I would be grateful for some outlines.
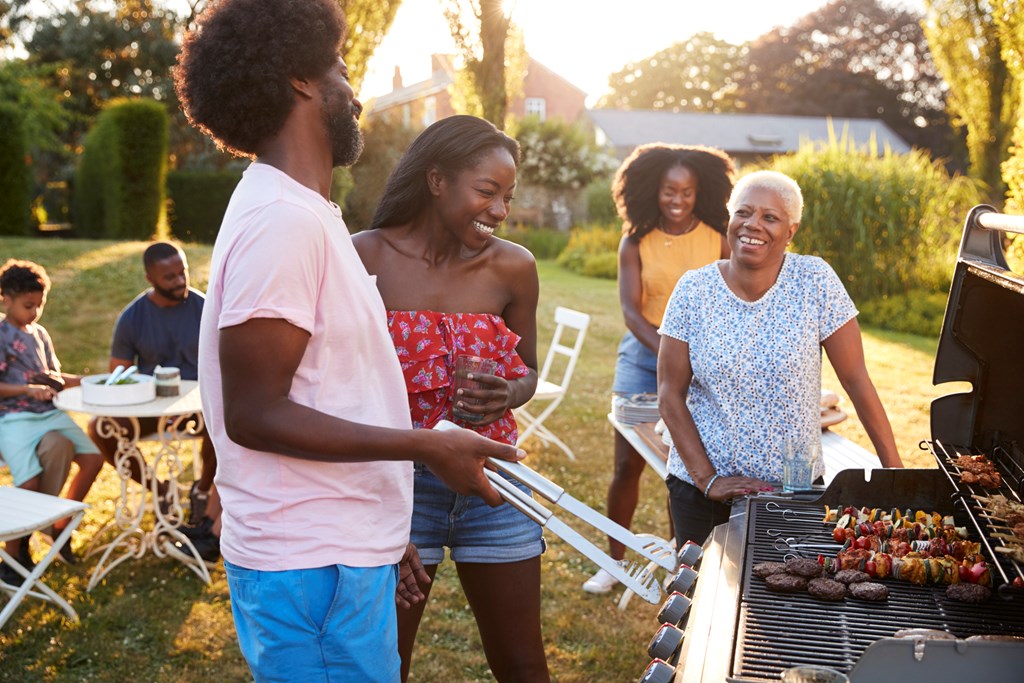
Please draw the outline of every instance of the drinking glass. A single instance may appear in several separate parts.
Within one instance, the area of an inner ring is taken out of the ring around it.
[[[460,397],[458,393],[460,389],[472,390],[485,388],[485,384],[469,379],[469,375],[493,375],[497,367],[496,360],[473,355],[461,354],[456,357],[454,385],[453,412],[454,416],[462,421],[474,423],[480,422],[484,416],[479,414],[468,412],[459,407],[460,402],[469,404],[473,401],[465,396]]]
[[[794,492],[812,488],[814,462],[816,462],[820,445],[817,441],[807,441],[796,439],[792,439],[785,442],[783,450],[783,470],[782,491],[787,492]]]

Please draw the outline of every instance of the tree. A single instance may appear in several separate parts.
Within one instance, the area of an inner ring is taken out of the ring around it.
[[[19,33],[22,25],[28,18],[30,0],[0,0],[0,48],[11,44]]]
[[[504,11],[501,0],[447,0],[444,12],[454,39],[472,79],[473,88],[480,102],[483,117],[500,129],[504,129],[508,106],[505,69],[506,43],[510,27],[510,20]]]
[[[71,117],[63,141],[69,151],[76,148],[83,132],[89,128],[105,102],[116,97],[148,97],[164,103],[172,117],[170,136],[172,166],[196,168],[221,168],[232,163],[232,159],[216,150],[210,141],[188,125],[176,101],[170,74],[179,50],[181,34],[209,4],[207,0],[187,0],[187,11],[180,16],[169,8],[169,0],[74,0],[60,9],[49,9],[18,21],[19,36],[29,53],[27,63],[52,87],[63,93],[62,104]],[[393,21],[400,0],[337,0],[347,16],[349,28],[341,53],[349,64],[352,84],[358,88],[370,56]],[[18,8],[29,0],[0,0]]]
[[[111,11],[100,9],[94,0],[75,0],[71,7],[52,16],[35,18],[31,35],[25,42],[29,55],[27,63],[46,73],[50,83],[64,94],[64,105],[73,117],[66,142],[73,147],[106,102],[117,97],[145,97],[164,102],[174,102],[170,71],[179,49],[176,36],[178,24],[176,15],[154,6],[150,0],[123,0]]]
[[[836,0],[796,21],[792,26],[776,28],[751,42],[746,68],[738,76],[738,95],[746,111],[757,113],[880,118],[913,145],[927,148],[937,157],[953,156],[956,144],[949,132],[944,86],[921,27],[921,15],[904,7],[887,5],[879,0]]]
[[[352,231],[367,229],[381,198],[388,177],[396,165],[401,155],[414,139],[416,133],[398,123],[392,123],[382,117],[372,119],[364,130],[365,148],[360,158],[349,170],[353,187],[344,200],[346,223]],[[345,169],[336,169],[334,179],[336,184],[345,183]]]
[[[1024,12],[1019,0],[993,0],[993,10],[1002,40],[1002,57],[1018,88],[1018,108],[1017,121],[1008,155],[1001,165],[1002,178],[1007,188],[1006,212],[1024,215]],[[1007,252],[1011,267],[1016,272],[1024,272],[1024,235],[1009,235]]]
[[[558,229],[567,230],[573,222],[572,204],[578,204],[582,198],[580,190],[597,178],[607,175],[616,166],[615,161],[596,147],[591,136],[582,126],[555,119],[541,120],[535,116],[528,116],[515,123],[513,134],[520,144],[522,153],[517,175],[522,191],[520,206],[540,206],[545,221],[550,219]]]
[[[19,61],[0,63],[0,102],[12,103],[24,114],[23,121],[26,151],[30,154],[40,152],[62,152],[63,145],[61,137],[69,122],[69,116],[61,105],[62,93],[49,86],[36,70]]]
[[[338,0],[348,22],[348,29],[345,42],[342,49],[342,56],[349,68],[349,80],[357,92],[366,72],[368,62],[390,28],[402,0]]]
[[[556,119],[541,120],[535,116],[528,116],[517,123],[513,132],[521,147],[521,159],[518,170],[519,179],[523,183],[556,190],[579,189],[614,168],[614,162],[595,146],[591,137],[581,126]]]
[[[966,130],[971,174],[989,185],[990,198],[998,204],[1002,204],[1005,188],[1001,174],[1001,165],[1007,158],[1014,126],[1020,113],[1021,92],[1019,80],[1010,73],[1003,52],[1003,31],[997,22],[993,6],[1017,6],[1016,2],[987,2],[983,0],[926,0],[925,33],[936,61],[949,86],[948,106],[956,124]]]
[[[505,46],[505,81],[506,99],[510,102],[523,95],[523,86],[529,66],[529,57],[525,49],[525,42],[522,29],[513,23],[510,26]],[[473,74],[467,69],[459,69],[455,75],[455,81],[451,90],[451,104],[453,111],[485,118],[482,102],[477,91]],[[505,124],[507,128],[511,123],[512,115],[506,111]]]
[[[744,68],[746,49],[716,38],[713,34],[704,32],[696,34],[687,40],[673,45],[645,59],[629,64],[609,77],[609,92],[602,97],[597,106],[601,108],[644,109],[717,113],[736,110],[735,91],[735,75]]]

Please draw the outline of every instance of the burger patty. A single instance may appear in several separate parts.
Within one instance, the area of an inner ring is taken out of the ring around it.
[[[804,577],[787,573],[779,573],[770,575],[765,579],[767,588],[775,592],[786,593],[798,593],[807,590],[808,580]]]
[[[854,569],[843,569],[836,573],[835,580],[848,585],[861,582],[869,581],[871,577],[865,572]]]
[[[849,586],[850,594],[855,598],[868,601],[882,601],[887,600],[889,591],[887,587],[879,583],[866,581],[862,582],[854,583]]]
[[[838,581],[826,578],[816,578],[809,581],[807,590],[810,595],[824,600],[835,601],[841,601],[845,598],[847,591],[846,586]]]
[[[774,574],[782,573],[786,571],[786,565],[781,562],[772,562],[762,562],[753,565],[752,572],[756,577],[765,578]]]
[[[946,591],[947,598],[967,603],[979,603],[987,601],[991,595],[991,591],[988,587],[979,584],[961,583],[950,585]]]
[[[804,577],[809,579],[818,577],[822,574],[823,568],[817,561],[806,558],[794,558],[786,561],[785,566],[787,574],[788,573]]]

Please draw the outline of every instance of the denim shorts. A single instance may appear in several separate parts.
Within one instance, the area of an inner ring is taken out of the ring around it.
[[[456,562],[487,563],[512,563],[539,556],[546,549],[540,526],[506,502],[494,509],[477,496],[464,496],[453,492],[424,465],[416,464],[411,541],[417,548],[421,561],[426,565],[438,565],[444,560],[444,547],[449,547],[451,559]],[[518,488],[530,495],[531,490],[518,482],[512,481]]]
[[[631,332],[627,331],[619,345],[612,391],[615,394],[628,395],[648,393],[652,394],[657,393],[657,355],[641,343]]]
[[[398,683],[400,679],[400,659],[397,647],[397,618],[395,604],[397,565],[363,568],[340,565],[284,571],[259,571],[244,568],[225,561],[233,615],[240,648],[256,683],[293,683],[301,681],[328,681],[344,683]]]

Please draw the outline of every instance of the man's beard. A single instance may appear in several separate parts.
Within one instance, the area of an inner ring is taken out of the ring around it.
[[[331,142],[333,167],[350,166],[356,162],[363,149],[363,139],[351,102],[340,112],[331,107],[331,103],[325,97],[324,106],[324,116]]]
[[[188,295],[188,288],[186,287],[180,294],[175,290],[164,289],[156,285],[152,285],[154,291],[167,300],[172,301],[181,302],[185,301]]]

